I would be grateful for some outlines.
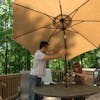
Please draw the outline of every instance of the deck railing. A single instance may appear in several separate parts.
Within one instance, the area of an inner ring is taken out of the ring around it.
[[[64,80],[64,70],[52,70],[52,73],[53,81],[59,83],[59,82],[63,82]],[[94,80],[93,79],[93,71],[87,70],[83,70],[85,71],[87,75],[87,79],[86,83],[89,84],[93,84]]]
[[[64,81],[64,71],[62,70],[52,70],[52,73],[53,81],[57,83]]]
[[[4,100],[11,100],[17,97],[19,94],[18,88],[20,84],[20,74],[13,74],[9,75],[1,75],[0,78],[0,95],[3,99]]]

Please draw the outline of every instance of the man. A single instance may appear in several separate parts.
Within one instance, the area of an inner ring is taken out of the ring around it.
[[[35,94],[33,94],[33,89],[35,86],[39,86],[41,82],[41,78],[45,75],[46,69],[46,61],[52,59],[59,58],[67,52],[64,50],[61,52],[60,52],[57,54],[50,55],[46,54],[46,53],[48,49],[48,42],[44,41],[43,40],[40,44],[40,50],[37,50],[35,54],[34,55],[34,64],[30,72],[29,85],[29,100],[41,100],[39,96]]]

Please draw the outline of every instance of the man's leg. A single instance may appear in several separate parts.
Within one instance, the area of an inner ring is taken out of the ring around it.
[[[41,84],[41,78],[36,77],[36,81],[35,79],[36,83],[35,87],[36,86],[40,86]],[[34,94],[34,100],[41,100],[42,98],[43,97],[36,94]]]
[[[32,75],[30,75],[29,80],[29,95],[28,100],[38,100],[37,99],[36,93],[35,95],[33,91],[33,90],[35,86],[36,86],[38,81],[37,82],[37,77]],[[36,99],[35,99],[35,98],[36,98]]]
[[[30,75],[29,78],[29,95],[28,100],[32,100],[33,95],[32,91],[33,93],[32,87],[33,89],[33,83],[34,81],[32,75]]]
[[[41,78],[39,78],[36,76],[34,76],[30,75],[29,80],[29,99],[27,100],[40,100],[42,99],[38,99],[41,97],[33,92],[34,87],[39,86],[41,82]]]

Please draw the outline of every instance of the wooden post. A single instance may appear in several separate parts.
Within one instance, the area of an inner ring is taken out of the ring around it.
[[[0,96],[2,96],[2,80],[0,80]]]

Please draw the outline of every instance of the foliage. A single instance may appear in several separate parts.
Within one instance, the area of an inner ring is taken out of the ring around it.
[[[30,53],[28,53],[28,51],[14,41],[13,41],[12,37],[13,25],[13,19],[12,15],[13,17],[12,8],[12,0],[2,0],[0,4],[0,62],[1,60],[0,65],[0,74],[5,73],[12,73],[19,72],[21,70],[30,69],[27,67],[29,67],[32,65],[28,66],[27,62],[28,63],[32,63],[30,61],[31,58],[32,60],[32,57]],[[25,60],[30,59],[27,61]]]
[[[53,59],[55,60],[50,60],[49,63],[49,67],[52,69],[59,69],[59,70],[64,68],[64,61],[60,59]]]

